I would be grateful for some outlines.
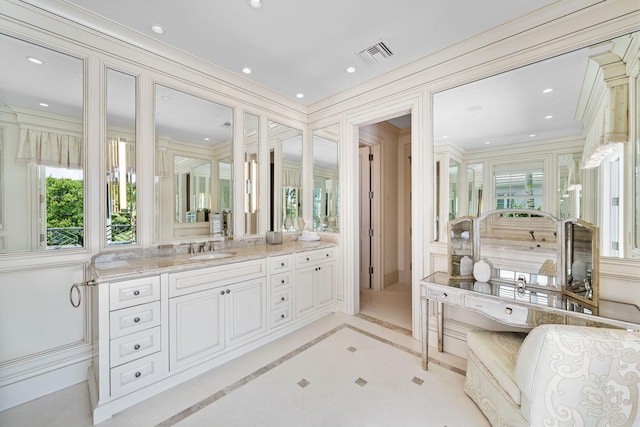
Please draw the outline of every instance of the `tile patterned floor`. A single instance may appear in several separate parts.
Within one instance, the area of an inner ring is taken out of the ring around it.
[[[296,426],[457,426],[481,427],[490,425],[462,390],[464,377],[454,370],[431,363],[428,371],[420,370],[419,343],[409,336],[357,317],[340,314],[334,314],[287,336],[115,415],[99,426],[175,426],[183,427],[206,426],[275,426],[279,427]],[[22,426],[91,426],[87,384],[83,383],[1,413],[0,425],[7,427]]]

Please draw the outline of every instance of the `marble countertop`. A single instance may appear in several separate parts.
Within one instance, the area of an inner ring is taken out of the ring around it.
[[[131,255],[119,257],[116,253],[107,255],[101,254],[95,256],[91,265],[94,280],[99,283],[132,279],[165,273],[185,271],[263,258],[337,246],[336,242],[319,240],[314,242],[292,241],[276,245],[262,244],[224,249],[217,249],[212,252],[188,254],[176,254],[149,256],[139,256]],[[216,259],[192,259],[197,256],[217,252],[231,252],[235,255],[226,258]]]

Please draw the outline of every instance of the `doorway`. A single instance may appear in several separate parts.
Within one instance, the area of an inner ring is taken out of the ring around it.
[[[359,270],[360,314],[410,330],[412,329],[411,219],[411,115],[359,127],[359,205],[360,219],[359,240],[360,248]]]

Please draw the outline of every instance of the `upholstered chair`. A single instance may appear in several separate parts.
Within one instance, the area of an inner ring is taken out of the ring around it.
[[[535,328],[527,335],[505,332],[474,331],[469,333],[470,351],[465,389],[494,426],[518,426],[522,425],[539,426],[640,426],[640,418],[638,401],[640,392],[640,333],[623,330],[565,325],[543,325]]]

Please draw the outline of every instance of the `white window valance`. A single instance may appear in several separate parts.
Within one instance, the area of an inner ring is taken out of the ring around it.
[[[107,155],[108,153],[107,167],[109,172],[114,173],[122,167],[126,170],[127,173],[131,173],[135,172],[135,141],[128,141],[124,138],[119,138],[115,137],[109,139],[107,143]],[[120,161],[121,157],[124,162],[124,165],[120,165]]]
[[[20,128],[19,143],[16,161],[20,163],[25,163],[72,169],[83,169],[83,137],[60,133],[43,131],[25,128]]]
[[[302,187],[301,177],[301,173],[299,171],[289,170],[284,170],[283,175],[283,187],[295,187],[297,188]]]
[[[629,140],[628,119],[628,84],[619,84],[619,85],[608,87],[604,105],[599,118],[587,135],[582,158],[582,168],[589,168],[598,167],[603,159],[607,157],[614,152],[620,149],[620,146]]]

